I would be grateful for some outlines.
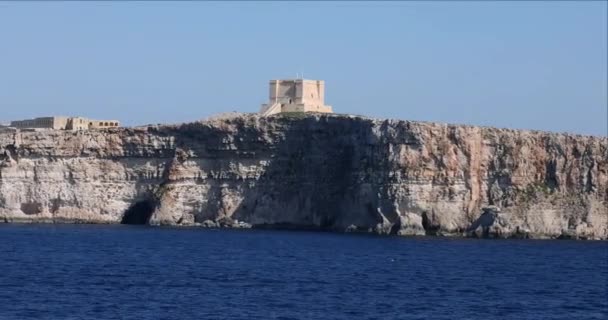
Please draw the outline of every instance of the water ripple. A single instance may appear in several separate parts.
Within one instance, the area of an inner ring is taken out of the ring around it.
[[[0,225],[0,303],[0,319],[604,319],[608,318],[608,246],[607,242],[514,240],[492,241],[459,239],[379,237],[307,232],[178,229],[117,226],[55,225]]]

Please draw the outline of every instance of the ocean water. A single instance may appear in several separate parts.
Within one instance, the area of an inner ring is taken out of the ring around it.
[[[433,238],[410,238],[307,232],[187,229],[127,226],[62,225],[0,225],[0,319],[608,319],[608,243],[591,241],[487,240]]]

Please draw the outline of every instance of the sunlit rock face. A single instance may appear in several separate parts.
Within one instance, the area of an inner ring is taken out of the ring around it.
[[[180,125],[82,131],[0,132],[0,219],[7,222],[59,222],[194,225],[212,227],[256,227],[313,229],[407,235],[444,235],[494,237],[528,237],[604,239],[608,238],[608,139],[600,137],[392,120],[380,120],[349,116],[312,114],[269,117],[246,115]]]

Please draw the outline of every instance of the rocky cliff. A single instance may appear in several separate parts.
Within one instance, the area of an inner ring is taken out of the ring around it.
[[[0,132],[0,219],[6,222],[55,222],[118,223],[316,229],[386,233],[405,235],[465,235],[479,237],[532,237],[604,239],[608,238],[608,139],[600,137],[392,120],[380,120],[338,115],[296,115],[261,118],[254,114],[180,125],[83,131]]]

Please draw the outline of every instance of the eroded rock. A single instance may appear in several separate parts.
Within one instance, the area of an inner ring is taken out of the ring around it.
[[[608,140],[603,137],[391,120],[381,120],[339,115],[312,115],[305,117],[259,117],[255,115],[234,115],[230,117],[180,125],[81,131],[10,132],[0,133],[0,221],[15,221],[119,223],[130,216],[129,210],[144,198],[155,202],[138,221],[149,224],[196,225],[211,227],[246,227],[267,226],[408,235],[432,235],[494,237],[528,237],[606,239],[608,235]]]

